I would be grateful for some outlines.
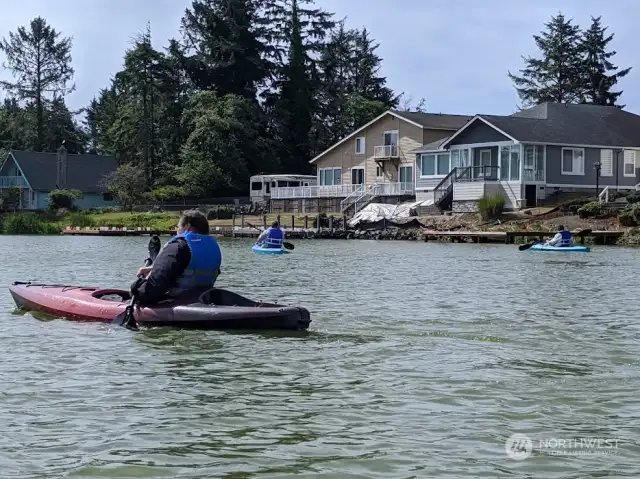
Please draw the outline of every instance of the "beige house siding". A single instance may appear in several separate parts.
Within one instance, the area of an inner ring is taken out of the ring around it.
[[[365,167],[365,182],[368,186],[378,182],[397,182],[399,174],[398,164],[415,164],[415,155],[409,152],[425,144],[451,135],[454,131],[424,129],[391,115],[387,115],[378,121],[326,154],[315,162],[317,169],[332,167],[342,167],[342,184],[352,184],[351,169],[355,167]],[[385,165],[383,178],[376,177],[378,164],[373,158],[375,146],[382,146],[384,142],[384,131],[398,130],[399,158],[379,161]],[[365,137],[365,154],[355,154],[356,138]]]

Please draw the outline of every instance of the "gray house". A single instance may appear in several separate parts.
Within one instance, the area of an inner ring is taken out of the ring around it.
[[[633,189],[640,183],[637,167],[640,145],[640,116],[614,107],[594,105],[545,103],[508,116],[476,115],[451,136],[425,145],[413,151],[416,155],[416,194],[418,200],[432,198],[439,208],[457,211],[475,210],[479,199],[485,194],[504,193],[508,208],[534,207],[539,200],[560,191],[596,190],[597,167],[600,171],[598,181],[600,188]]]

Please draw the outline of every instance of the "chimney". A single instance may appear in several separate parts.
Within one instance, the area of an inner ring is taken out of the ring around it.
[[[67,151],[64,145],[65,142],[63,141],[60,147],[57,151],[57,184],[59,189],[65,189],[66,187],[68,159]]]

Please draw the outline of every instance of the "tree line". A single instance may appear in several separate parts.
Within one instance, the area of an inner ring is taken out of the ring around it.
[[[382,59],[376,54],[379,46],[367,29],[350,29],[334,15],[314,5],[313,0],[194,0],[181,19],[180,37],[171,39],[161,51],[152,46],[152,33],[148,25],[124,54],[123,66],[81,111],[69,111],[64,98],[73,91],[72,41],[39,17],[11,33],[0,42],[12,80],[0,83],[7,95],[0,107],[0,148],[55,152],[62,142],[71,153],[114,154],[121,167],[109,180],[116,193],[131,203],[139,191],[155,191],[157,199],[170,200],[172,196],[223,196],[247,193],[249,176],[260,172],[311,174],[309,159],[391,107],[424,111],[424,99],[416,105],[391,89],[380,72]],[[560,14],[546,24],[546,31],[533,37],[541,52],[542,59],[527,58],[520,76],[510,75],[525,106],[546,101],[616,104],[621,92],[613,92],[616,82],[631,70],[616,71],[606,47],[612,38],[596,17],[585,33]]]

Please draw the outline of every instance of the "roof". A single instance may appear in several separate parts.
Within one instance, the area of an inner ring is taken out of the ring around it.
[[[408,111],[390,110],[395,114],[412,122],[421,125],[423,128],[436,129],[457,130],[473,118],[471,115],[462,115],[435,113],[413,112]]]
[[[110,156],[83,154],[67,154],[67,168],[66,189],[78,189],[84,193],[104,193],[104,188],[100,184],[105,175],[117,169],[117,162],[115,158]],[[33,190],[42,191],[50,191],[56,189],[57,173],[57,153],[51,153],[13,150],[9,152],[12,154]]]
[[[445,130],[456,131],[473,118],[472,116],[464,115],[454,115],[438,113],[430,113],[414,112],[394,110],[388,110],[343,138],[309,161],[313,163],[332,150],[356,135],[371,125],[388,115],[390,115],[419,127],[438,130]]]
[[[437,151],[443,151],[442,145],[451,137],[446,137],[424,145],[423,146],[413,150],[409,153],[423,153]]]
[[[508,136],[520,142],[594,146],[595,147],[616,147],[625,148],[640,147],[640,116],[615,107],[589,104],[574,104],[544,103],[509,116],[489,115],[476,115],[473,121],[483,121]],[[449,138],[450,140],[467,128],[463,128]]]

